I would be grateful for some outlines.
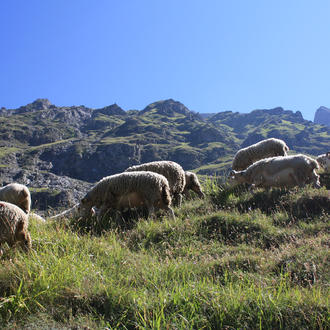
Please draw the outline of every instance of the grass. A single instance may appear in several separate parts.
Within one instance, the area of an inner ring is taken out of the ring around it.
[[[73,138],[63,139],[65,140],[60,140],[53,142],[40,145],[31,147],[29,147],[28,151],[33,151],[37,150],[51,147],[55,145],[64,144],[69,142],[78,141],[79,141],[79,138],[71,137]]]
[[[59,222],[49,221],[43,224],[31,219],[30,229],[33,240],[33,249],[28,255],[17,249],[11,250],[5,247],[5,252],[0,261],[0,326],[5,329],[25,328],[156,329],[239,329],[325,329],[329,327],[329,213],[329,198],[327,190],[308,189],[284,191],[275,189],[268,192],[258,191],[253,194],[245,189],[232,189],[209,180],[204,182],[206,200],[191,199],[184,202],[181,208],[175,208],[176,220],[161,216],[147,220],[126,214],[122,223],[107,219],[100,223],[69,219]]]

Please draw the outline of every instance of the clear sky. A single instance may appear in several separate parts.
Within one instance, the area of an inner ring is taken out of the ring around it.
[[[0,107],[15,108],[33,101],[37,98],[47,98],[54,104],[60,106],[83,105],[96,108],[116,103],[124,109],[141,109],[155,101],[172,98],[183,103],[191,110],[199,112],[218,112],[228,110],[243,112],[280,106],[286,109],[302,112],[305,119],[313,120],[315,111],[321,104],[330,108],[330,0],[93,0],[0,0]]]

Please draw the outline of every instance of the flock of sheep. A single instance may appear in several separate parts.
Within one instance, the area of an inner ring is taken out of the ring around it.
[[[105,177],[98,182],[81,200],[77,205],[70,209],[50,218],[55,219],[66,217],[76,213],[81,217],[87,217],[94,216],[101,217],[111,210],[121,211],[127,208],[142,207],[147,208],[147,216],[152,215],[157,209],[163,209],[173,218],[175,217],[172,205],[181,206],[183,195],[187,194],[189,190],[196,192],[200,198],[205,197],[196,174],[186,171],[178,164],[172,161],[156,161],[130,167],[121,173]],[[319,156],[316,160],[308,156],[301,154],[290,156],[286,155],[289,149],[285,142],[279,139],[270,138],[239,150],[234,157],[228,181],[231,184],[247,183],[253,186],[268,188],[269,187],[284,187],[302,186],[312,183],[315,187],[320,188],[319,176],[316,172],[320,164],[326,171],[330,173],[330,152]],[[28,229],[29,216],[31,208],[31,196],[27,187],[17,183],[12,183],[0,189],[0,244],[7,242],[9,246],[18,244],[27,249],[31,247],[31,239]]]

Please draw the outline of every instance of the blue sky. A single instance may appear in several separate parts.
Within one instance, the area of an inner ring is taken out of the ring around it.
[[[37,98],[47,98],[54,104],[60,106],[83,105],[96,108],[116,103],[124,109],[141,109],[155,101],[172,98],[185,104],[189,109],[200,112],[218,112],[228,110],[243,112],[280,106],[295,111],[300,110],[306,119],[313,120],[315,110],[321,105],[330,107],[329,79],[330,75],[330,1],[324,0],[94,0],[0,0],[0,107],[15,108],[31,102]]]

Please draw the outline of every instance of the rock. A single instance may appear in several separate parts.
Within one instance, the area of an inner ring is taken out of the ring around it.
[[[319,124],[323,125],[330,126],[330,109],[323,106],[319,107],[321,108],[318,108],[315,114],[314,118],[314,122],[315,124]]]

